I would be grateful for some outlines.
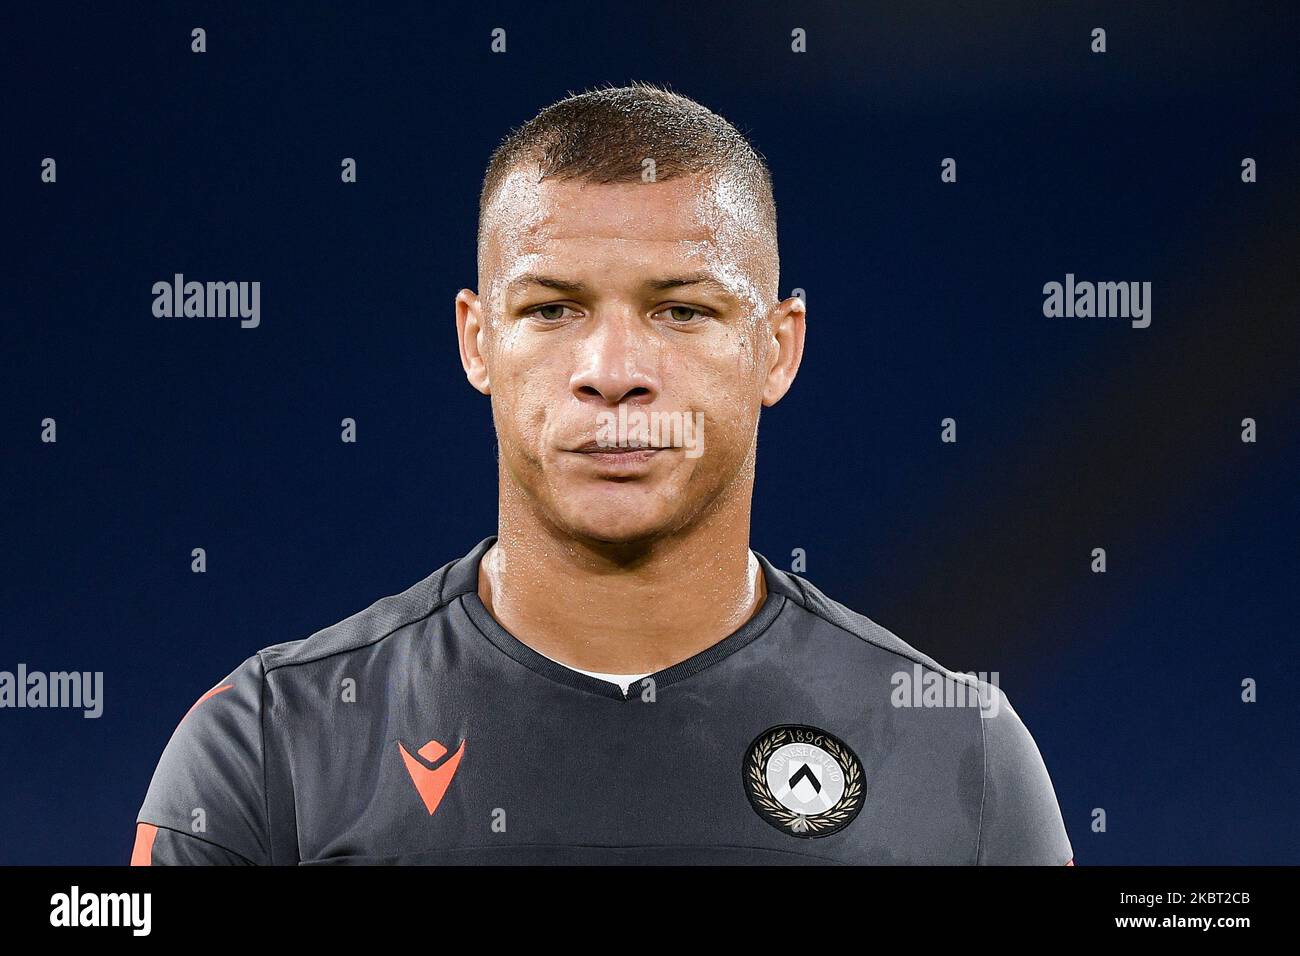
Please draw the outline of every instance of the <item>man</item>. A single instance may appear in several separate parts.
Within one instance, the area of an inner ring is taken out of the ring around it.
[[[1034,742],[998,687],[952,672],[748,548],[759,409],[776,404],[795,380],[805,339],[804,302],[779,298],[775,205],[765,162],[730,124],[690,99],[640,84],[573,95],[541,112],[495,151],[481,191],[477,293],[465,288],[455,299],[460,355],[469,383],[490,399],[499,448],[499,531],[411,588],[310,637],[259,650],[195,704],[168,742],[137,821],[136,863],[751,863],[1068,864],[1073,856],[1048,775]]]

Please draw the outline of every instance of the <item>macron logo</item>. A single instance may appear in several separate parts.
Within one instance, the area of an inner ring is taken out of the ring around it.
[[[127,893],[93,893],[81,894],[78,886],[73,885],[68,893],[56,893],[51,898],[50,925],[56,927],[132,927],[134,936],[148,936],[151,930],[151,894],[147,892]]]
[[[411,755],[399,740],[398,746],[409,774],[430,815],[434,813],[452,781],[465,750],[466,742],[462,741],[457,751],[437,766],[432,766],[448,753],[446,747],[436,740],[431,740],[417,751],[419,758]]]

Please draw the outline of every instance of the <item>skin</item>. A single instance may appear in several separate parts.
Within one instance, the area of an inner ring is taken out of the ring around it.
[[[729,183],[702,175],[652,182],[605,184],[539,179],[535,168],[516,168],[485,213],[477,292],[462,288],[455,300],[461,362],[471,386],[489,397],[499,446],[499,539],[481,563],[478,594],[501,625],[538,652],[574,667],[610,673],[653,673],[686,659],[734,632],[761,606],[767,588],[748,543],[759,411],[783,398],[798,371],[805,335],[805,307],[799,298],[778,299],[777,253],[742,194]],[[617,412],[621,402],[630,410],[704,412],[703,454],[690,458],[683,447],[663,448],[631,476],[572,450],[597,438],[598,412]],[[650,282],[700,274],[713,280],[656,290]],[[561,290],[525,278],[529,274],[581,285]]]

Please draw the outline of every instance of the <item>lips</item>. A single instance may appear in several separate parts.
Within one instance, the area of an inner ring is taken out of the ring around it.
[[[609,455],[610,454],[625,454],[640,453],[663,450],[663,446],[640,445],[626,445],[622,446],[612,445],[602,445],[594,440],[572,450],[577,453]]]
[[[625,446],[604,446],[591,442],[574,451],[584,472],[590,470],[594,475],[606,480],[625,481],[636,479],[653,473],[655,459],[667,449],[654,446],[629,447]]]

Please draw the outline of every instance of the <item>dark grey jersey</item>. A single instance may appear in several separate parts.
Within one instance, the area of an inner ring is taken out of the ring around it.
[[[326,864],[355,863],[653,863],[1068,864],[1073,854],[1047,770],[1026,727],[995,684],[949,671],[874,622],[826,597],[804,578],[780,570],[758,554],[769,592],[757,614],[721,642],[622,691],[614,684],[574,671],[533,651],[494,620],[477,595],[479,561],[496,539],[489,537],[418,584],[310,637],[260,649],[198,700],[176,728],[162,755],[139,814],[133,863]]]

